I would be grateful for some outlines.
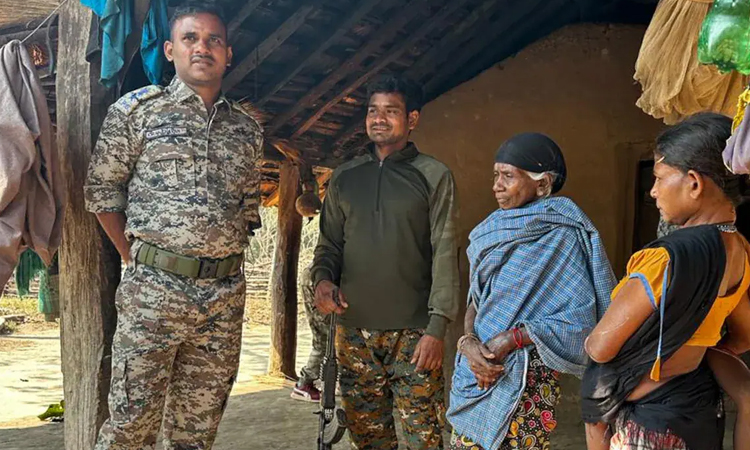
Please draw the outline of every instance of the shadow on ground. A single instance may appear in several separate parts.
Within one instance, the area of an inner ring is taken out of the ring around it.
[[[294,401],[289,398],[290,388],[256,384],[243,388],[253,392],[241,393],[232,395],[213,450],[254,450],[258,449],[271,450],[315,450],[315,443],[317,428],[317,417],[312,413],[317,409],[317,405]],[[46,424],[28,428],[18,428],[0,429],[0,450],[63,450],[63,424]],[[552,448],[556,450],[576,450],[585,449],[585,439],[582,425],[573,411],[560,414],[558,428],[553,435]],[[333,448],[336,450],[344,450],[349,448],[346,439]],[[728,431],[724,449],[731,449],[731,431]]]
[[[249,387],[256,392],[241,393],[232,396],[220,428],[214,450],[256,449],[273,450],[314,450],[318,423],[317,418],[313,413],[318,405],[294,401],[289,398],[290,388],[261,386]],[[63,450],[63,424],[45,424],[36,427],[0,429],[0,450]],[[574,422],[561,421],[554,443],[554,449],[568,450],[584,448],[583,428]],[[349,449],[346,439],[334,447],[336,450]]]

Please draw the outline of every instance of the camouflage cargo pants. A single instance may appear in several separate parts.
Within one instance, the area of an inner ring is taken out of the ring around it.
[[[444,383],[442,369],[426,372],[416,372],[415,365],[410,362],[417,344],[424,330],[412,330],[376,331],[339,326],[337,330],[337,351],[340,363],[340,380],[343,407],[346,411],[352,448],[359,450],[398,450],[393,413],[394,400],[399,414],[406,441],[406,448],[410,450],[434,450],[443,448],[442,430],[444,423]]]
[[[163,421],[163,450],[202,450],[211,448],[238,368],[245,297],[244,274],[220,279],[192,279],[172,274],[144,265],[127,268],[116,295],[118,317],[112,352],[112,375],[109,399],[110,418],[102,425],[95,450],[154,450],[160,425]]]

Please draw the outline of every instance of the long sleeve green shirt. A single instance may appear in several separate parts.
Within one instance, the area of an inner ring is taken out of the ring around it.
[[[320,236],[312,269],[313,283],[328,280],[340,285],[349,305],[340,321],[345,326],[383,330],[415,328],[426,328],[426,334],[443,339],[448,323],[457,317],[459,287],[455,225],[457,208],[454,178],[449,169],[437,160],[421,153],[410,143],[406,148],[389,156],[381,162],[372,152],[348,162],[336,170],[329,184],[320,222]]]

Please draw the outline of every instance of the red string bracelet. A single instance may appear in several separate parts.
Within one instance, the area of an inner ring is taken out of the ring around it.
[[[522,333],[520,329],[516,327],[512,330],[513,336],[514,341],[518,349],[522,349],[524,347],[523,344],[523,337]]]

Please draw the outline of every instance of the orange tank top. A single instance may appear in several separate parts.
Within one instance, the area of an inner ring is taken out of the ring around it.
[[[631,278],[639,279],[643,284],[655,311],[664,297],[665,289],[668,285],[669,254],[665,248],[653,248],[639,251],[632,256],[627,267],[627,274],[613,290],[611,299],[615,299],[618,292]],[[721,329],[726,319],[739,303],[750,287],[750,263],[747,256],[748,244],[745,243],[746,254],[743,277],[739,285],[730,293],[724,296],[717,297],[707,316],[692,337],[684,345],[700,347],[711,347],[717,345],[721,338]]]

